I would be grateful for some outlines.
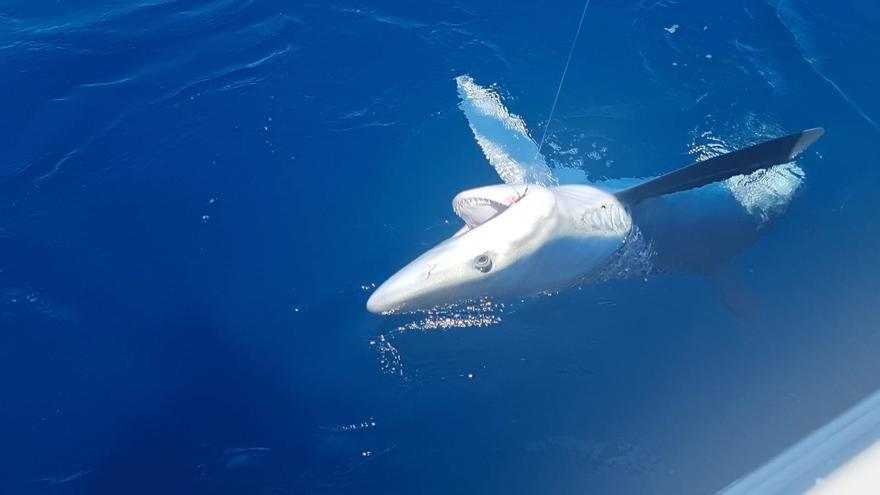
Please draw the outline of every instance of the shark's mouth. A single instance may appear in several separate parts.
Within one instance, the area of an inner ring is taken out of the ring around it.
[[[491,186],[465,191],[458,194],[453,201],[453,210],[465,223],[464,227],[456,233],[456,237],[485,223],[501,214],[522,198],[523,194],[513,187],[507,186]]]

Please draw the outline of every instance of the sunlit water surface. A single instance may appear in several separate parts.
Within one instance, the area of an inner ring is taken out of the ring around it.
[[[0,492],[21,494],[540,493],[713,493],[762,464],[880,387],[877,248],[880,111],[877,31],[880,7],[870,1],[592,2],[552,122],[548,113],[583,5],[576,2],[283,2],[274,0],[6,1],[0,5],[0,179]],[[755,216],[785,213],[723,267],[722,277],[757,304],[754,319],[737,317],[716,280],[691,272],[658,273],[639,249],[615,270],[644,266],[631,277],[602,277],[580,288],[519,301],[480,301],[421,314],[376,316],[364,309],[369,293],[397,268],[460,228],[449,201],[460,190],[499,182],[463,116],[455,77],[469,75],[538,135],[549,125],[542,164],[559,176],[592,180],[646,177],[765,138],[820,125],[828,135],[782,173],[792,179],[770,196],[754,194],[753,181],[729,184]]]

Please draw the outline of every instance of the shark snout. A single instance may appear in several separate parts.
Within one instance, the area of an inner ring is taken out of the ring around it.
[[[367,308],[370,312],[378,314],[387,313],[403,309],[411,303],[422,292],[424,283],[430,276],[430,265],[423,266],[411,264],[396,273],[377,288],[369,298],[367,302]]]
[[[390,293],[390,291],[385,288],[385,284],[381,284],[368,299],[366,306],[371,313],[378,314],[386,313],[391,311],[395,308],[394,299]]]

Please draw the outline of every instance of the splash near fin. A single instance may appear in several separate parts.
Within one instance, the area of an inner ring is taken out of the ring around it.
[[[619,201],[631,206],[649,198],[700,187],[715,182],[727,179],[734,176],[748,174],[760,169],[789,162],[821,137],[825,133],[823,128],[815,128],[768,141],[701,161],[695,163],[615,193]]]

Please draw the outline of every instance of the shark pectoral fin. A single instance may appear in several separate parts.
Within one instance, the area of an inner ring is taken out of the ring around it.
[[[460,75],[456,79],[460,100],[459,107],[466,117],[476,140],[488,160],[503,181],[509,184],[527,184],[532,183],[548,186],[557,184],[557,180],[540,151],[539,146],[532,138],[522,117],[508,111],[498,93],[492,89],[480,86],[470,76]]]
[[[817,140],[825,133],[823,128],[814,128],[761,143],[745,148],[703,160],[615,193],[618,199],[625,204],[632,206],[648,198],[696,188],[735,176],[748,174],[757,170],[789,162]]]
[[[740,321],[750,327],[755,327],[763,320],[760,306],[737,273],[729,265],[723,264],[700,272],[708,283],[716,290],[725,306]]]

